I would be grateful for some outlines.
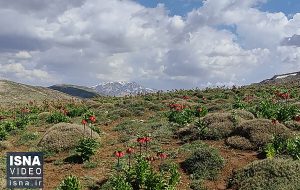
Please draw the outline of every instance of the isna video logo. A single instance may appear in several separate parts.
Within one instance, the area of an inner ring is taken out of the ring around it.
[[[43,188],[43,153],[39,152],[8,152],[7,155],[7,188]]]

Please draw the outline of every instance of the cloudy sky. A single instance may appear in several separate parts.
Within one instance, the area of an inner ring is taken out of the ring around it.
[[[28,84],[48,86],[55,83],[69,83],[89,86],[106,81],[135,81],[145,86],[158,89],[164,89],[202,87],[208,85],[239,84],[247,84],[265,79],[277,74],[296,71],[300,71],[300,0],[168,0],[164,1],[152,0],[26,0],[0,0],[0,78],[7,79]]]

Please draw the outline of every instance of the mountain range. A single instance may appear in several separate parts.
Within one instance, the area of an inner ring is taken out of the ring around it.
[[[116,96],[135,95],[140,94],[153,93],[157,90],[143,87],[135,82],[109,82],[103,83],[90,87],[81,86],[68,84],[58,85],[54,85],[47,88],[46,87],[32,86],[18,83],[6,80],[0,80],[0,103],[1,105],[27,102],[31,100],[41,101],[46,99],[50,100],[63,99],[71,99],[75,97],[82,98],[91,98],[99,96]],[[296,83],[300,83],[300,72],[294,72],[278,75],[276,75],[269,79],[264,80],[259,83],[253,85],[275,84]]]

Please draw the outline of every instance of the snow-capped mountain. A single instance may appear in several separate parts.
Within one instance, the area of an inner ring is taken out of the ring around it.
[[[276,75],[269,79],[264,80],[261,82],[259,83],[263,84],[267,84],[266,83],[270,84],[279,83],[285,83],[296,82],[300,81],[300,72],[291,72],[293,73],[289,73],[278,75]]]
[[[142,94],[153,93],[157,91],[149,88],[146,88],[140,85],[135,82],[126,82],[122,81],[120,82],[107,82],[97,85],[90,87],[92,88],[100,94],[106,95],[109,96],[118,96],[133,95]]]

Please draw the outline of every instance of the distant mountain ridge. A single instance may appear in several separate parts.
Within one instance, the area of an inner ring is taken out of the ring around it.
[[[273,76],[272,78],[261,81],[260,84],[270,84],[283,83],[296,82],[300,81],[300,72],[298,71],[299,72],[294,72],[283,74]]]
[[[62,92],[72,96],[83,98],[93,98],[99,96],[100,94],[94,90],[94,89],[83,86],[74,85],[66,84],[62,84],[60,85],[55,85],[48,87],[48,88]]]
[[[91,88],[93,89],[99,93],[108,96],[117,96],[134,95],[143,94],[152,93],[156,92],[156,90],[148,88],[146,88],[140,85],[135,82],[129,82],[122,81],[118,82],[107,82],[96,85]]]

